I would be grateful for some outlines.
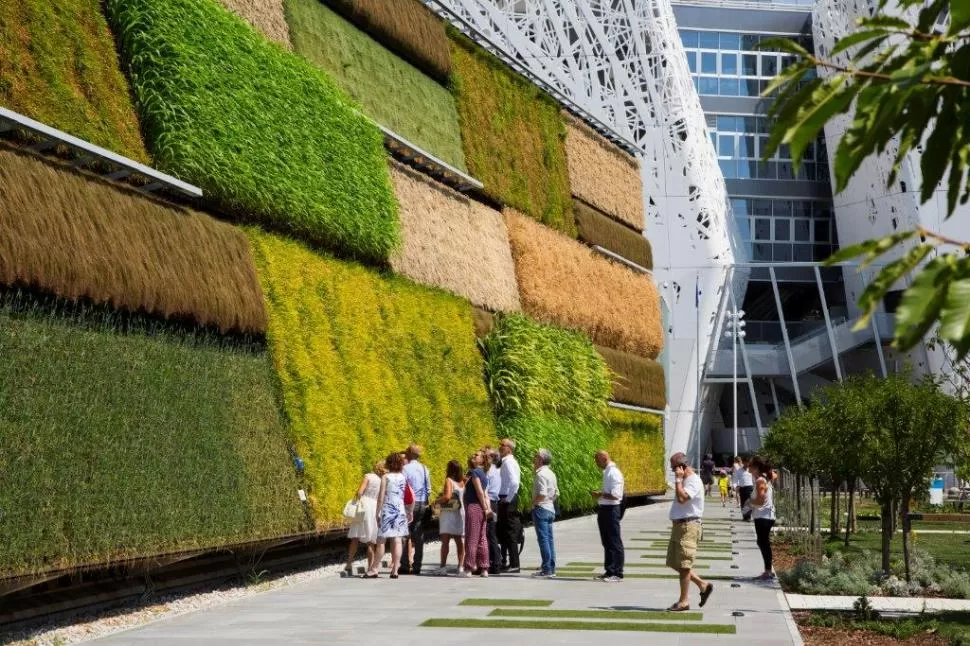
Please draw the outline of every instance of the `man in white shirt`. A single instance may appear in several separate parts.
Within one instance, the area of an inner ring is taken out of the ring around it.
[[[486,493],[490,501],[491,509],[499,510],[499,498],[502,480],[500,467],[501,461],[498,451],[488,446],[482,449],[489,467],[487,474],[488,482]],[[489,553],[489,573],[493,575],[500,573],[501,557],[501,544],[498,537],[497,526],[497,514],[492,514],[487,517],[487,534]]]
[[[501,461],[500,471],[501,481],[499,492],[498,521],[497,530],[501,547],[502,564],[501,571],[514,574],[520,572],[519,545],[522,533],[522,525],[519,507],[519,491],[521,479],[521,472],[519,464],[514,456],[515,442],[509,438],[501,439],[499,450]]]
[[[423,451],[423,447],[412,442],[404,452],[407,462],[403,469],[403,473],[414,494],[413,516],[409,526],[409,536],[404,539],[403,551],[400,567],[400,574],[420,574],[423,560],[424,538],[425,527],[429,520],[427,512],[430,493],[430,475],[426,466],[420,462]]]
[[[601,581],[613,583],[623,580],[624,556],[624,548],[621,537],[621,503],[624,493],[624,480],[622,474],[607,452],[602,450],[595,453],[594,461],[603,472],[602,485],[600,491],[591,491],[592,497],[598,501],[598,524],[601,540],[604,550],[604,574],[598,577]]]
[[[552,459],[551,452],[541,447],[537,452],[534,459],[535,476],[534,480],[532,504],[533,508],[533,520],[539,546],[541,561],[540,569],[531,576],[535,578],[552,578],[556,576],[555,553],[553,531],[553,523],[555,519],[555,502],[559,495],[557,477],[550,467]]]
[[[704,581],[693,572],[694,561],[702,533],[702,519],[704,508],[704,487],[701,479],[688,464],[686,454],[679,452],[671,456],[670,465],[675,477],[675,499],[672,503],[669,516],[672,523],[672,527],[666,561],[667,566],[678,572],[680,581],[680,596],[678,602],[672,605],[669,610],[674,611],[684,611],[690,609],[688,594],[690,581],[694,581],[701,593],[699,606],[703,607],[713,591],[713,584]]]

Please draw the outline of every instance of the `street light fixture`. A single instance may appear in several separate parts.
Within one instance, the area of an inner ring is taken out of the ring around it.
[[[739,340],[745,338],[746,334],[744,327],[747,325],[743,318],[745,314],[744,310],[735,309],[727,312],[724,336],[732,338],[733,380],[733,424],[734,428],[733,451],[733,456],[738,456],[738,374],[737,345]]]

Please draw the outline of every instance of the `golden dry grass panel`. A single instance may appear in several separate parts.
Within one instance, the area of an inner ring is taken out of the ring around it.
[[[284,0],[218,0],[221,4],[234,13],[243,18],[252,26],[268,38],[278,43],[287,49],[292,50],[289,28],[284,13]]]
[[[664,409],[666,402],[665,375],[663,368],[658,362],[628,353],[597,345],[596,350],[602,356],[613,374],[612,387],[612,399],[618,402],[660,410]]]
[[[439,287],[464,297],[474,304],[492,311],[517,311],[521,309],[513,261],[505,223],[500,213],[466,197],[396,162],[392,162],[391,177],[398,203],[404,244],[391,257],[391,266],[395,271],[423,284]]]
[[[505,212],[523,310],[539,321],[584,332],[597,344],[649,358],[656,358],[662,348],[663,336],[658,291],[649,275],[639,273],[603,257],[581,243],[566,237],[510,209]]]
[[[248,240],[242,231],[195,211],[167,205],[127,189],[15,151],[0,149],[0,282],[5,285],[20,285],[72,299],[82,298],[134,312],[140,311],[166,318],[190,320],[228,332],[264,333],[268,322]]]
[[[640,231],[645,228],[645,219],[642,183],[638,161],[571,115],[566,115],[566,140],[565,145],[570,183],[573,194],[614,218]]]
[[[610,218],[596,208],[590,206],[578,199],[573,199],[573,210],[575,214],[579,238],[588,244],[600,246],[621,256],[647,269],[653,269],[652,249],[648,240],[640,233]]]

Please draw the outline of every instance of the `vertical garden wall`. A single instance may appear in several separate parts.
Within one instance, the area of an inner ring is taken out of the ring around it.
[[[657,416],[610,407],[610,401],[654,410],[665,407],[662,368],[653,360],[662,346],[658,295],[650,277],[593,251],[599,246],[650,269],[637,160],[562,112],[561,106],[476,45],[453,33],[417,0],[69,0],[55,3],[19,0],[0,6],[0,104],[198,185],[206,197],[187,206],[145,196],[133,187],[95,178],[60,160],[0,140],[0,547],[0,577],[66,569],[188,550],[203,550],[343,526],[341,507],[374,461],[415,441],[423,445],[436,489],[448,463],[506,435],[516,438],[523,466],[540,446],[552,450],[566,510],[589,510],[600,477],[592,455],[605,446],[623,468],[631,495],[663,491],[663,433]],[[483,181],[485,195],[468,196],[388,156],[377,122]]]

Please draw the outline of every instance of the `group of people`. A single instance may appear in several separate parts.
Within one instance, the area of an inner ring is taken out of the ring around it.
[[[749,458],[747,461],[735,455],[732,467],[718,468],[711,455],[707,454],[701,464],[701,479],[704,486],[705,495],[710,496],[714,481],[717,480],[722,506],[726,506],[732,498],[738,507],[744,509],[747,502],[753,494],[755,481],[750,469],[750,461],[756,458]],[[743,512],[742,519],[747,522],[751,520],[751,512]]]

